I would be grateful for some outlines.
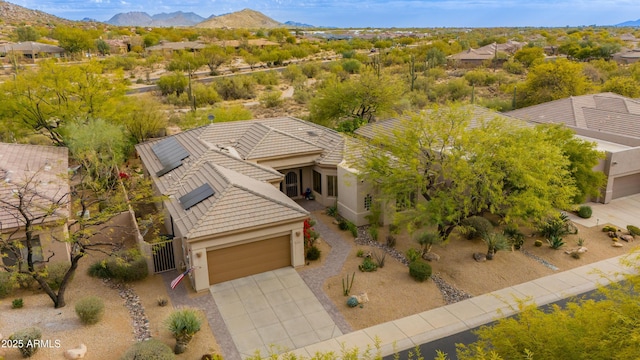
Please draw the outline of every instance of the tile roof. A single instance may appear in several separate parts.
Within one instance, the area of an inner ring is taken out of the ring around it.
[[[167,207],[173,216],[175,224],[187,238],[194,239],[239,230],[258,227],[289,220],[303,220],[309,213],[272,185],[249,177],[211,162],[205,162],[197,171],[186,176],[167,201]],[[204,184],[209,184],[214,191],[214,195],[193,206],[188,210],[184,210],[178,199]]]
[[[19,200],[14,196],[14,191],[27,184],[36,186],[29,186],[28,190],[33,196],[32,205],[29,209],[34,217],[44,214],[43,209],[50,207],[55,203],[63,204],[54,215],[46,219],[52,221],[68,216],[68,207],[69,185],[67,177],[68,161],[68,149],[60,147],[18,144],[0,143],[0,200],[12,204]],[[20,224],[17,219],[21,217],[7,208],[0,202],[0,220],[3,229],[14,228]],[[36,181],[28,180],[35,176]]]
[[[601,93],[588,95],[576,96],[518,109],[504,114],[536,123],[560,123],[572,127],[640,139],[640,101],[612,93]]]
[[[58,46],[35,42],[29,42],[13,43],[9,43],[0,45],[0,53],[5,53],[13,51],[31,54],[32,53],[36,54],[41,53],[63,53],[66,51],[64,49]]]

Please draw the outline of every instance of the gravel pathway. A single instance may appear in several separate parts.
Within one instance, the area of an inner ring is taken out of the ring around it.
[[[151,338],[151,334],[149,328],[149,321],[146,315],[144,307],[141,303],[140,299],[134,290],[122,283],[110,280],[111,279],[104,279],[103,282],[107,286],[118,291],[120,297],[124,300],[124,304],[127,309],[132,320],[134,335],[136,341],[143,341]]]

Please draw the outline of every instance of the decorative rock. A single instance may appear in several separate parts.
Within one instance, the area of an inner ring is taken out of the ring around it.
[[[428,253],[424,253],[422,256],[423,259],[429,261],[438,261],[440,260],[440,256],[438,254],[430,252],[426,252]]]
[[[576,249],[574,249],[566,250],[565,253],[566,254],[570,255],[574,253],[582,254],[588,251],[589,250],[585,247],[583,246]]]
[[[609,237],[612,238],[613,238],[617,237],[616,233],[612,231],[609,231],[608,234]]]
[[[85,345],[81,343],[77,348],[66,350],[64,353],[64,357],[67,359],[71,360],[76,359],[83,359],[87,351],[87,349]]]
[[[487,254],[481,253],[474,253],[473,256],[474,260],[478,262],[485,262],[487,260],[486,255]]]
[[[620,234],[619,239],[623,240],[627,242],[632,242],[634,241],[634,237],[632,235],[628,235],[624,234],[626,235],[621,235]]]
[[[618,242],[613,242],[611,246],[614,247],[623,247],[623,244],[622,244]]]
[[[354,295],[354,296],[360,305],[361,304],[369,302],[369,300],[368,296],[366,292],[364,292],[359,295]]]

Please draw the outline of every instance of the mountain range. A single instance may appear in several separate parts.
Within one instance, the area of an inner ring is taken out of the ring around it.
[[[640,19],[633,21],[627,21],[616,25],[614,26],[621,27],[640,27]]]
[[[115,15],[105,23],[117,26],[136,26],[159,27],[179,27],[181,26],[186,27],[193,26],[206,20],[205,18],[192,12],[185,13],[181,11],[176,12],[155,14],[151,16],[145,12],[134,12],[120,13]]]

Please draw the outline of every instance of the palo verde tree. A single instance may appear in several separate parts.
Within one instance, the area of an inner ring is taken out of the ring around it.
[[[640,348],[637,341],[640,336],[640,304],[637,300],[637,294],[640,289],[640,279],[637,275],[640,257],[636,249],[621,262],[631,269],[631,275],[626,275],[625,280],[600,289],[600,300],[571,300],[565,307],[553,306],[550,311],[538,308],[535,304],[527,304],[523,301],[519,306],[520,314],[499,320],[495,325],[483,327],[477,331],[479,341],[467,345],[457,344],[457,358],[463,360],[478,359],[492,353],[491,359],[588,359],[599,360],[640,358]]]
[[[110,78],[103,76],[103,67],[98,63],[93,61],[79,65],[62,65],[49,61],[40,63],[37,69],[22,71],[13,79],[9,79],[0,85],[0,118],[8,127],[32,133],[42,134],[58,145],[64,146],[62,130],[68,122],[79,119],[95,118],[112,119],[117,112],[117,104],[125,95],[125,85],[122,73],[116,73]]]
[[[372,71],[365,71],[358,75],[355,75],[345,81],[341,81],[336,77],[330,77],[322,84],[320,90],[310,103],[310,114],[313,122],[330,126],[336,126],[346,132],[352,132],[362,125],[374,121],[376,116],[390,111],[392,107],[400,98],[402,91],[398,82],[386,74],[378,75]]]
[[[565,209],[570,207],[577,190],[569,169],[570,162],[557,145],[547,139],[545,134],[520,122],[506,121],[480,108],[451,105],[442,107],[436,106],[419,113],[408,115],[400,119],[391,134],[380,133],[361,146],[358,158],[348,159],[359,172],[359,176],[377,188],[378,198],[387,204],[393,204],[399,196],[413,195],[416,199],[413,205],[397,213],[398,221],[405,224],[410,232],[416,230],[418,226],[434,226],[442,240],[446,240],[452,231],[466,218],[486,212],[500,215],[507,222],[519,219],[531,223],[543,218],[557,208]]]

